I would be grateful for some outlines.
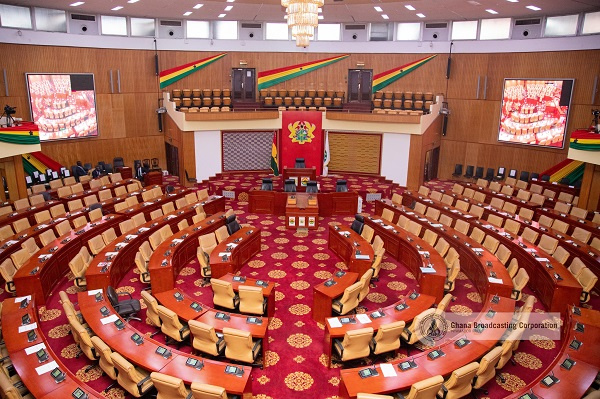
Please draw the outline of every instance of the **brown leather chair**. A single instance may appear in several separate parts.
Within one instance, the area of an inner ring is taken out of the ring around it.
[[[225,388],[217,386],[202,383],[198,382],[192,382],[191,387],[192,394],[193,399],[227,399],[228,397]]]
[[[158,314],[162,323],[161,330],[167,338],[167,341],[169,337],[174,341],[180,344],[190,336],[190,332],[189,328],[187,324],[182,324],[179,319],[175,312],[163,306],[159,305],[157,306]]]
[[[332,309],[334,314],[340,315],[344,315],[357,308],[359,302],[358,297],[360,291],[362,287],[362,283],[360,281],[353,284],[346,288],[343,295],[339,299],[335,299],[332,303]]]
[[[400,320],[380,326],[375,336],[370,343],[372,353],[376,355],[387,352],[396,351],[400,348],[400,336],[403,331],[405,326],[405,322]]]
[[[193,349],[212,356],[218,356],[222,355],[225,348],[225,342],[222,334],[218,335],[215,330],[214,327],[196,320],[190,320],[188,323],[192,337],[192,345]]]
[[[223,335],[225,342],[225,355],[228,359],[235,360],[246,363],[254,363],[261,352],[262,343],[260,339],[254,341],[250,332],[224,327],[223,330]]]
[[[372,327],[365,328],[347,331],[344,336],[343,340],[339,339],[335,339],[333,342],[333,347],[341,362],[350,360],[368,357],[370,353],[370,344],[373,337],[373,333],[374,331]]]
[[[489,381],[494,378],[495,374],[495,368],[500,358],[502,351],[502,347],[498,346],[483,356],[479,364],[479,367],[476,373],[473,385],[473,389],[479,389]],[[487,391],[483,392],[487,395]]]
[[[240,301],[239,296],[234,293],[232,284],[229,282],[213,278],[210,280],[213,292],[213,302],[215,306],[230,309],[237,309]]]
[[[191,398],[191,392],[186,388],[182,379],[168,375],[156,372],[152,372],[150,376],[153,383],[158,392],[157,399],[186,399]]]
[[[110,354],[114,365],[117,370],[117,380],[120,386],[126,390],[135,397],[141,397],[148,393],[153,387],[153,383],[148,372],[140,368],[134,366],[121,355],[118,353],[114,352]]]
[[[472,390],[472,382],[479,367],[479,362],[472,362],[453,371],[449,379],[443,384],[441,389],[438,393],[438,397],[445,399],[456,399],[466,397]]]
[[[240,285],[239,288],[239,311],[242,313],[248,313],[258,315],[264,315],[266,312],[267,303],[267,299],[263,297],[262,288],[253,286]]]

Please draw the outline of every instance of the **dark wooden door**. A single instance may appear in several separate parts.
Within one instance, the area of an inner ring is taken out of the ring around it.
[[[429,181],[437,178],[438,174],[438,169],[440,148],[436,147],[426,153],[425,157],[425,161],[424,180]]]
[[[245,101],[254,102],[256,97],[256,77],[254,68],[234,68],[232,71],[232,88],[233,100],[238,101]]]
[[[350,69],[348,72],[348,102],[370,102],[371,100],[372,82],[373,70],[357,69]]]
[[[177,147],[165,142],[167,169],[171,175],[176,176],[180,176],[181,177],[179,168],[179,164],[178,149]],[[196,175],[192,172],[192,176]]]

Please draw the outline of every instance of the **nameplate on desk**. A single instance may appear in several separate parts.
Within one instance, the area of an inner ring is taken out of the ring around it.
[[[40,343],[35,345],[34,345],[25,349],[25,353],[28,355],[30,355],[37,352],[42,349],[46,349],[46,347],[44,343]]]
[[[338,320],[340,319],[333,317],[335,318],[328,318],[327,321],[330,327],[333,328],[338,328],[342,327],[342,323]]]
[[[107,269],[111,266],[111,262],[99,262],[97,266],[103,269]]]
[[[382,373],[384,377],[396,377],[397,375],[393,365],[388,363],[383,363],[378,366],[381,368]]]
[[[23,296],[15,298],[15,303],[20,303],[24,300],[31,301],[31,295],[26,295],[28,296]]]
[[[101,323],[104,325],[111,323],[113,323],[120,318],[115,314],[112,314],[112,315],[100,319]]]
[[[436,273],[436,270],[432,267],[420,267],[421,272],[425,274],[429,274]]]
[[[143,233],[150,230],[149,228],[145,227],[141,227],[138,229],[138,233]]]
[[[39,261],[41,262],[45,262],[50,258],[52,257],[52,254],[45,254],[38,256]]]
[[[35,369],[38,375],[42,375],[51,371],[57,368],[58,368],[58,363],[57,365],[56,361],[51,361],[51,362],[44,365],[40,366]]]
[[[125,241],[127,241],[128,242],[133,240],[137,238],[138,236],[134,234],[128,234],[127,236],[126,234]]]
[[[18,328],[18,332],[21,333],[29,331],[37,328],[37,322],[36,324],[35,322],[30,324],[19,326]]]
[[[368,260],[370,259],[370,255],[366,254],[356,254],[355,257],[358,260]]]
[[[118,251],[125,247],[128,243],[124,242],[121,242],[115,245],[115,249]]]
[[[503,282],[503,280],[499,278],[495,278],[490,276],[489,278],[488,276],[488,281],[491,283],[498,284],[502,284]]]
[[[169,215],[165,217],[166,220],[170,220],[176,218],[176,216],[174,215]]]

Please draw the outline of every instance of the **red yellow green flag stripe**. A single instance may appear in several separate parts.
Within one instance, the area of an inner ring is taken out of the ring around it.
[[[274,176],[279,176],[279,172],[277,145],[277,137],[276,132],[274,132],[272,146],[272,150],[270,164],[271,168],[273,172]]]
[[[295,65],[264,71],[258,73],[258,90],[264,89],[294,78],[311,72],[317,69],[322,68],[349,57],[349,54],[343,55]]]
[[[206,58],[173,68],[165,70],[160,72],[159,76],[160,86],[161,89],[168,86],[177,81],[195,72],[220,59],[224,57],[228,53],[222,53],[217,55]]]
[[[33,123],[23,123],[22,125],[5,128],[0,128],[0,142],[4,142],[14,144],[25,144],[23,145],[40,144],[39,135],[39,131],[37,126]]]
[[[418,60],[384,72],[378,74],[374,76],[373,81],[372,92],[374,93],[377,91],[382,89],[397,80],[418,68],[437,56],[438,55],[433,55]]]
[[[587,131],[575,131],[571,134],[570,141],[570,148],[587,151],[600,151],[600,134],[595,133]]]

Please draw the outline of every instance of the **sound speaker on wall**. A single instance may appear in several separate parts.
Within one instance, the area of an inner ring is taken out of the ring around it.
[[[447,61],[447,65],[446,78],[448,79],[450,78],[451,70],[451,58],[449,57]]]
[[[446,136],[448,123],[448,114],[444,114],[443,117],[442,124],[443,122],[442,129],[442,135],[445,136]]]

